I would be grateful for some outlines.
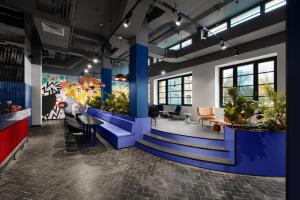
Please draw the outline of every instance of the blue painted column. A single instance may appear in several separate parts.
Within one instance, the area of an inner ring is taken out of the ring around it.
[[[102,99],[103,101],[109,97],[109,93],[110,95],[112,92],[112,65],[110,61],[111,60],[104,57],[102,59],[101,78],[101,82],[105,84],[105,86],[102,90]]]
[[[130,115],[134,117],[141,118],[148,117],[148,47],[142,44],[136,43],[130,47],[130,52],[129,75],[130,97]]]

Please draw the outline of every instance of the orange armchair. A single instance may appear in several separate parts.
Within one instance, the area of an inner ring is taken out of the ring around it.
[[[215,112],[214,108],[212,107],[197,107],[197,113],[199,118],[199,122],[202,121],[202,127],[203,125],[203,121],[207,121],[211,122],[211,120],[215,120],[216,119]]]

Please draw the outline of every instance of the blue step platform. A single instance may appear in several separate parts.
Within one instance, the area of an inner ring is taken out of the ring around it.
[[[94,109],[89,107],[87,113],[99,119],[104,122],[104,123],[95,127],[97,133],[101,135],[104,138],[112,145],[117,149],[125,148],[128,147],[135,146],[136,141],[142,139],[145,133],[150,132],[151,126],[151,118],[136,118],[125,115],[110,112],[98,109]]]
[[[144,138],[136,142],[136,146],[145,151],[154,155],[178,162],[198,167],[225,172],[263,176],[269,176],[280,177],[285,176],[285,133],[275,133],[247,131],[238,131],[225,126],[224,130],[225,134],[223,140],[187,136],[151,129],[151,133],[144,134]]]

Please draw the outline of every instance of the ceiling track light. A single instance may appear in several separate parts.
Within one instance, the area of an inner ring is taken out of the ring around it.
[[[224,50],[227,48],[227,47],[224,41],[222,39],[220,42],[221,49]]]
[[[203,28],[201,29],[200,30],[200,39],[203,40],[207,39],[208,32]]]
[[[96,58],[93,58],[93,63],[97,64],[99,62],[98,58],[94,57]]]
[[[91,63],[90,65],[89,63],[87,66],[88,69],[91,69],[92,67]]]
[[[178,17],[175,23],[177,26],[180,26],[182,22],[183,18],[179,13],[178,16]]]
[[[126,28],[128,28],[130,24],[130,20],[128,16],[123,23],[123,26]]]
[[[235,49],[235,56],[239,56],[239,52],[240,54],[239,50],[240,49]]]
[[[88,69],[84,69],[84,73],[86,74],[90,71]]]

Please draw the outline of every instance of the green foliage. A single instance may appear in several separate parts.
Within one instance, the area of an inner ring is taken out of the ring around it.
[[[128,114],[129,112],[129,100],[125,93],[122,92],[118,95],[116,95],[110,94],[108,99],[106,99],[103,103],[102,109],[107,111],[120,113],[123,114]]]
[[[225,110],[224,108],[225,117],[229,120],[233,127],[246,128],[251,126],[251,119],[254,114],[257,107],[257,102],[253,100],[238,96],[237,89],[235,88],[230,88],[228,91],[229,97],[230,97],[229,101],[225,104]]]
[[[93,108],[97,109],[101,109],[101,96],[99,95],[97,95],[93,97],[88,97],[86,104]]]
[[[267,101],[263,102],[260,103],[259,113],[263,114],[262,115],[261,119],[261,125],[270,131],[281,131],[286,130],[286,94],[282,93],[275,92],[271,86],[267,85],[263,88],[267,98]]]

